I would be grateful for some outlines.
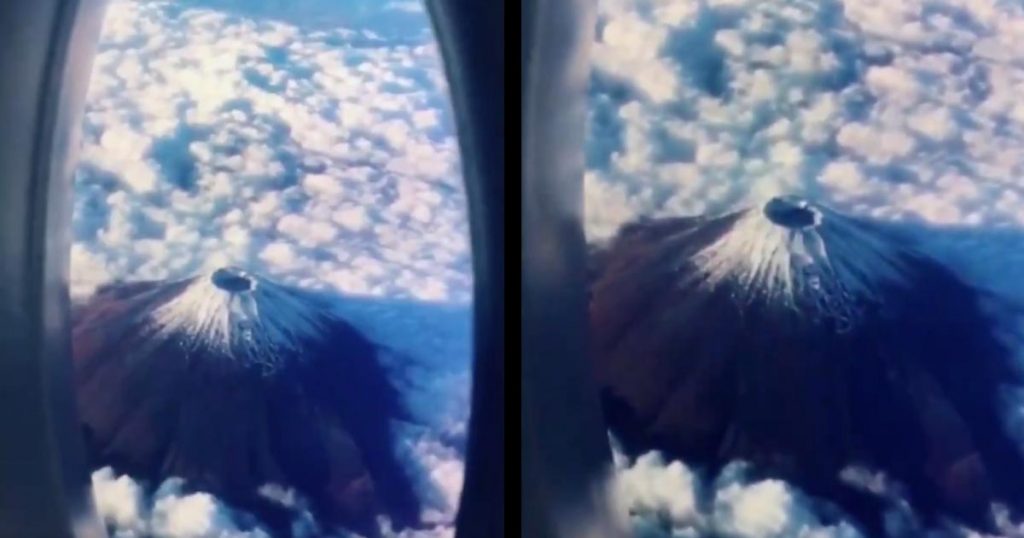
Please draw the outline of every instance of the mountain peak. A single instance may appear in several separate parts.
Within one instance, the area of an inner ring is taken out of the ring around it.
[[[302,294],[297,291],[236,267],[224,267],[207,274],[192,278],[178,295],[152,309],[149,320],[157,335],[178,335],[187,348],[203,347],[220,351],[227,357],[271,371],[281,366],[281,354],[296,350],[304,339],[315,337],[329,321],[321,305],[309,294]]]
[[[909,260],[917,255],[909,248],[897,249],[880,230],[867,228],[864,223],[799,197],[784,196],[771,198],[760,209],[752,208],[712,220],[726,220],[731,224],[716,238],[693,253],[685,252],[699,270],[693,274],[701,279],[700,285],[712,288],[724,285],[730,286],[736,299],[742,302],[763,302],[770,306],[788,309],[815,321],[832,320],[844,331],[862,316],[865,305],[879,302],[886,286],[906,284]]]

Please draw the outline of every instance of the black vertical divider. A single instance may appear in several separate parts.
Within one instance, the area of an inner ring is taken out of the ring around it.
[[[465,480],[460,502],[456,534],[458,538],[498,538],[504,535],[505,481],[505,360],[504,318],[505,270],[504,212],[505,198],[505,137],[504,0],[428,0],[427,4],[444,61],[455,115],[463,174],[466,185],[474,271],[474,347],[472,402],[467,448]]]

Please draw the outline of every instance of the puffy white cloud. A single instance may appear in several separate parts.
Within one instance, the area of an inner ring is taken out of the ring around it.
[[[949,139],[957,133],[957,126],[953,118],[951,110],[948,108],[932,106],[916,112],[908,118],[908,126],[913,130],[935,141],[944,141]]]
[[[336,226],[331,223],[312,220],[299,215],[289,214],[279,220],[276,228],[279,233],[293,240],[300,245],[308,248],[328,244],[336,237],[337,231]],[[266,250],[275,247],[284,247],[274,249],[275,252],[279,252],[282,257],[290,258],[295,256],[287,253],[289,245],[280,243],[276,243],[268,246]],[[271,258],[275,258],[275,254],[266,254]]]
[[[268,534],[262,530],[240,531],[232,522],[232,518],[225,508],[212,496],[206,493],[194,493],[182,496],[179,490],[180,486],[177,482],[168,481],[157,495],[152,509],[151,530],[154,536],[172,538],[269,538]]]
[[[847,160],[842,161],[835,161],[828,164],[823,170],[820,177],[823,184],[828,187],[833,187],[837,190],[842,192],[853,193],[861,192],[866,188],[865,183],[866,179],[860,167],[854,162]]]
[[[321,174],[308,174],[303,180],[303,186],[307,193],[311,196],[339,197],[344,191],[341,182],[329,176]]]
[[[599,72],[626,82],[647,99],[656,102],[667,102],[677,97],[679,81],[676,76],[671,61],[658,55],[668,37],[668,28],[656,21],[645,20],[636,14],[630,13],[608,20],[592,50],[593,61]]]
[[[145,529],[143,522],[143,494],[142,489],[136,482],[126,475],[116,476],[111,468],[107,467],[92,473],[92,480],[93,493],[98,512],[108,525],[118,529],[124,533],[142,533]]]
[[[332,215],[332,219],[338,224],[352,231],[359,231],[365,228],[368,222],[368,218],[366,210],[362,207],[346,207],[336,210]]]
[[[684,525],[695,524],[700,521],[697,505],[695,487],[696,477],[682,462],[676,461],[666,464],[660,454],[652,452],[641,456],[630,466],[625,466],[615,479],[613,495],[627,507],[627,511],[662,515],[668,518],[675,524]]]
[[[875,66],[868,69],[865,78],[866,86],[875,94],[882,97],[889,97],[902,101],[914,102],[920,99],[920,90],[918,81],[913,74],[894,66]]]
[[[269,266],[275,269],[282,268],[287,269],[295,266],[298,262],[295,250],[290,243],[278,241],[269,244],[264,247],[260,253],[260,259]]]
[[[838,145],[856,156],[862,157],[874,164],[888,164],[895,159],[908,156],[915,149],[915,140],[899,129],[889,130],[879,129],[860,123],[849,123],[841,128],[835,137]]]
[[[144,487],[127,475],[115,475],[111,468],[105,467],[93,473],[92,478],[93,495],[100,515],[111,530],[115,538],[271,538],[267,532],[257,527],[242,529],[234,522],[238,516],[208,493],[183,493],[181,480],[168,478],[155,492],[146,493]]]
[[[666,462],[660,454],[653,452],[642,455],[632,461],[616,452],[616,472],[610,483],[613,506],[624,515],[630,516],[637,531],[646,536],[668,537],[713,535],[740,538],[857,538],[861,536],[854,526],[844,521],[834,524],[824,524],[818,513],[817,502],[783,481],[771,479],[752,481],[745,479],[745,466],[738,462],[725,468],[715,480],[709,482],[679,461]],[[700,496],[706,496],[710,502],[701,501]]]
[[[720,491],[716,500],[716,508],[720,513],[719,517],[726,519],[729,523],[727,527],[728,531],[737,535],[755,537],[778,536],[786,529],[794,497],[783,482],[776,480],[765,480],[744,487],[738,484],[731,484]]]

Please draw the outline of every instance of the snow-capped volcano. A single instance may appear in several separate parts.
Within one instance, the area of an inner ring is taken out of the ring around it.
[[[846,480],[850,468],[871,469],[888,477],[923,517],[991,529],[993,503],[1006,503],[1014,510],[1024,509],[1024,453],[1007,431],[1004,389],[1024,382],[1007,346],[995,336],[995,321],[982,310],[982,292],[881,224],[851,217],[799,198],[779,196],[759,206],[720,216],[644,220],[625,226],[609,244],[592,250],[590,292],[591,347],[609,424],[632,456],[653,450],[714,471],[736,460],[750,463],[757,471],[791,481],[815,496],[834,502],[861,524],[868,536],[885,536],[886,497]]]
[[[300,349],[303,343],[327,329],[332,321],[326,313],[329,309],[312,295],[258,277],[237,268],[220,268],[206,276],[192,278],[179,295],[155,308],[151,316],[152,328],[158,336],[171,337],[179,334],[186,348],[202,348],[220,351],[227,358],[272,373],[288,355]]]
[[[288,535],[290,523],[289,507],[279,506],[259,492],[271,485],[294,490],[308,500],[317,520],[372,536],[378,534],[377,515],[388,515],[397,526],[416,525],[421,509],[408,471],[396,455],[392,421],[409,420],[409,414],[387,368],[381,362],[382,345],[367,338],[328,307],[325,297],[279,284],[237,268],[226,268],[181,281],[116,284],[105,287],[74,312],[73,345],[79,411],[96,468],[106,465],[153,482],[179,476],[192,488],[210,492],[244,510],[257,513],[278,537]]]
[[[700,278],[699,285],[711,287],[730,285],[737,299],[746,302],[761,300],[768,304],[792,309],[815,320],[831,320],[844,330],[857,321],[866,303],[880,303],[885,287],[906,285],[913,253],[906,248],[896,248],[892,238],[855,220],[798,197],[773,197],[761,207],[742,211],[725,219],[730,230],[690,255],[698,271],[686,276]]]

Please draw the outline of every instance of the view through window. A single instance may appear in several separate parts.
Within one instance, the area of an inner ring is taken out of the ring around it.
[[[590,294],[592,353],[616,453],[615,500],[643,536],[1012,536],[1024,530],[1020,308],[1024,293],[1017,269],[1024,260],[1021,105],[1024,8],[1014,1],[899,1],[601,0],[593,42],[585,188],[586,230],[592,248]]]
[[[197,0],[165,1],[115,0],[109,6],[89,88],[80,161],[76,174],[72,276],[75,383],[99,512],[114,536],[196,537],[319,536],[451,536],[462,480],[469,401],[471,268],[465,201],[447,85],[428,17],[420,1],[373,2]]]

